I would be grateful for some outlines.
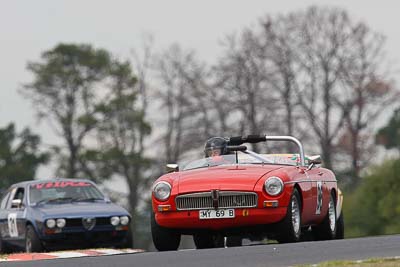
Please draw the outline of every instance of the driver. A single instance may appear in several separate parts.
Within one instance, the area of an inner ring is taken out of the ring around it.
[[[227,141],[225,138],[219,137],[212,137],[206,141],[204,152],[205,152],[205,157],[212,157],[224,155],[228,154],[227,147]]]

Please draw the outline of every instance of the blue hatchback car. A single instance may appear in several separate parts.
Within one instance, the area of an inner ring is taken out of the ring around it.
[[[54,179],[52,180],[38,180],[22,182],[11,186],[6,192],[0,203],[0,253],[12,251],[13,248],[18,251],[35,252],[57,249],[74,249],[92,247],[132,247],[132,234],[130,229],[131,215],[123,208],[111,202],[92,181],[81,179]]]

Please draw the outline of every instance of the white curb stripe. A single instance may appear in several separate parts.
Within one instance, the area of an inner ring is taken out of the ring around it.
[[[67,252],[60,252],[48,253],[44,253],[47,255],[56,256],[58,258],[66,258],[77,257],[81,257],[88,256],[88,254],[84,253],[69,251],[65,251]]]
[[[97,249],[96,252],[102,253],[108,255],[112,255],[124,253],[129,253],[121,250],[109,249]]]

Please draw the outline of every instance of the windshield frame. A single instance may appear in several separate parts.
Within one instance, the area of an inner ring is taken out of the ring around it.
[[[189,165],[198,162],[202,162],[207,163],[207,159],[209,159],[212,157],[197,159],[185,162],[179,169],[179,171],[186,171],[213,167],[227,165],[273,165],[292,166],[296,167],[301,166],[300,155],[296,153],[276,154],[259,154],[255,152],[250,150],[244,151],[239,151],[234,154],[216,156],[224,158],[229,157],[230,161],[223,162],[222,164],[205,164],[201,165],[199,164],[195,167],[188,168]],[[249,162],[243,161],[241,162],[239,156],[239,162],[236,161],[236,153],[242,153],[247,155],[259,161]],[[308,160],[306,157],[306,163]],[[306,166],[309,164],[307,162]],[[235,160],[231,159],[235,158]]]

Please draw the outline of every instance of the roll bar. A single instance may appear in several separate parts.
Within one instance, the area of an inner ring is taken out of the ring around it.
[[[305,166],[305,158],[303,146],[299,140],[294,137],[290,136],[277,136],[257,135],[247,135],[249,136],[244,136],[230,137],[228,143],[228,145],[236,145],[236,146],[240,145],[244,143],[256,143],[266,141],[288,141],[294,143],[298,146],[299,150],[300,158],[300,162],[301,166]]]

